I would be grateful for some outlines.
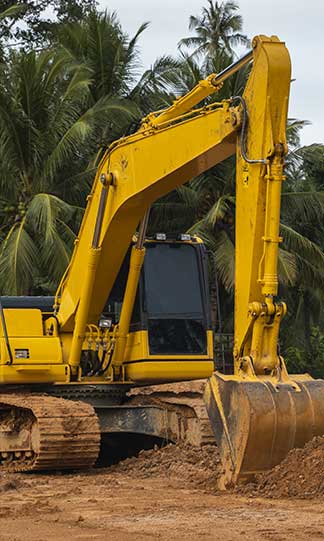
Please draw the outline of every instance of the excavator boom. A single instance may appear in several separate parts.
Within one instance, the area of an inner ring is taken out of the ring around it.
[[[99,203],[103,187],[101,178],[108,179],[107,198],[102,218],[102,225],[98,247],[99,262],[94,272],[92,294],[88,302],[89,322],[97,322],[137,226],[145,212],[156,199],[235,153],[236,145],[236,130],[231,123],[231,112],[228,104],[217,104],[213,107],[200,109],[185,121],[157,128],[147,127],[113,146],[100,164],[92,192],[89,197],[86,211],[68,272],[60,289],[61,297],[58,316],[62,332],[73,328],[77,311],[83,292],[79,278],[79,269],[84,268],[89,260],[89,247],[92,243],[93,232],[100,207]]]

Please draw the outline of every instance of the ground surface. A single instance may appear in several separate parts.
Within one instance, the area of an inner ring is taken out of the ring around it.
[[[243,493],[219,493],[215,488],[216,479],[220,468],[215,449],[210,446],[198,451],[185,447],[168,446],[164,449],[142,453],[138,459],[131,459],[110,468],[100,469],[80,474],[13,474],[0,476],[0,541],[101,540],[121,541],[153,539],[170,540],[218,539],[228,541],[239,538],[253,540],[285,540],[324,539],[324,498],[317,482],[316,491],[312,480],[311,493],[308,488],[299,493],[303,499],[293,496],[276,498],[276,484],[280,478],[280,488],[285,484],[287,495],[292,481],[293,463],[301,460],[300,455],[291,457],[287,481],[283,480],[284,474],[282,470],[250,487]],[[321,459],[321,445],[315,444],[306,457],[312,462],[310,455],[314,454],[316,460]],[[265,488],[269,497],[259,497]],[[303,485],[307,486],[307,473],[303,473],[304,477]],[[296,493],[296,481],[293,486]]]

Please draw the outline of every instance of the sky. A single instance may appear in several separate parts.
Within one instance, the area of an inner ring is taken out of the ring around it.
[[[258,34],[277,35],[285,42],[291,55],[294,81],[291,89],[289,117],[311,121],[311,125],[304,128],[301,134],[301,144],[324,143],[324,68],[324,0],[238,0],[239,11],[243,18],[243,32],[250,37]],[[143,68],[149,67],[157,57],[167,54],[176,55],[178,40],[189,35],[188,24],[190,15],[198,15],[203,6],[207,5],[207,0],[100,0],[100,8],[116,11],[124,30],[132,36],[143,22],[150,21],[150,26],[139,39]]]

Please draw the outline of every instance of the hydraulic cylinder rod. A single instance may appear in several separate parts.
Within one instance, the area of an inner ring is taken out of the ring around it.
[[[118,331],[112,365],[118,372],[119,368],[124,362],[125,353],[131,318],[134,306],[140,275],[144,260],[145,254],[144,242],[149,216],[149,209],[145,215],[141,223],[138,237],[136,245],[133,246],[131,253],[129,270],[125,292],[118,327]]]
[[[168,109],[156,117],[149,115],[149,124],[152,126],[158,126],[174,119],[189,111],[207,97],[215,92],[222,83],[232,75],[238,71],[245,65],[253,59],[253,51],[251,50],[238,60],[230,65],[218,74],[212,74],[206,79],[201,81],[189,92],[184,96],[176,100]]]
[[[95,274],[100,260],[101,250],[99,243],[103,220],[110,182],[108,181],[107,176],[103,174],[101,180],[102,185],[96,221],[93,236],[92,243],[89,249],[88,258],[82,292],[75,322],[69,359],[69,364],[74,370],[79,366],[81,357],[82,345],[84,340],[89,311],[90,300],[92,295]]]

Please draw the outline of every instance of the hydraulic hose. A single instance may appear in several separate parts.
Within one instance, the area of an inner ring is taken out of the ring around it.
[[[13,358],[12,351],[10,345],[9,340],[6,323],[4,312],[1,300],[1,295],[0,298],[0,315],[3,331],[4,336],[7,350],[8,351],[9,359],[9,363],[6,364],[13,364]]]
[[[250,164],[261,164],[268,165],[268,160],[263,158],[259,159],[250,159],[247,155],[246,144],[247,146],[247,138],[248,122],[249,120],[247,106],[245,101],[242,96],[231,96],[231,101],[238,100],[242,107],[243,114],[241,131],[240,136],[240,148],[242,156],[245,161]]]

